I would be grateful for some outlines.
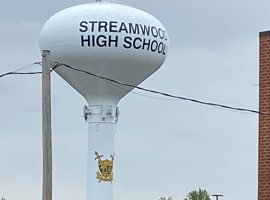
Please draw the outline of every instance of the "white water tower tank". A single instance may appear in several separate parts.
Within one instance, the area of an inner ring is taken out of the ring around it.
[[[65,64],[77,69],[90,72],[105,77],[124,83],[136,86],[157,70],[163,63],[167,55],[168,49],[168,35],[163,25],[153,16],[143,11],[120,4],[100,2],[85,4],[72,7],[63,10],[57,13],[47,20],[40,34],[40,50],[49,50],[51,53],[51,58],[53,62]],[[114,139],[118,114],[116,106],[120,99],[134,88],[120,85],[94,77],[82,72],[75,71],[64,66],[60,66],[55,71],[84,97],[88,103],[87,120],[89,124],[88,169],[87,200],[112,200],[114,147]]]

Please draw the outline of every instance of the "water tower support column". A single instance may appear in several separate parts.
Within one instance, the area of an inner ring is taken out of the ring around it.
[[[87,200],[113,200],[113,175],[114,169],[113,170],[114,155],[114,145],[115,141],[116,125],[118,117],[118,110],[116,106],[112,105],[89,105],[89,107],[85,109],[85,113],[86,119],[89,125],[88,146],[88,155],[87,178]]]

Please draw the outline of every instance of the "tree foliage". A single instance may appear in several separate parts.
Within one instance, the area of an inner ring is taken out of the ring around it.
[[[184,200],[210,200],[210,194],[205,190],[203,190],[199,188],[198,192],[197,190],[196,190],[189,192],[187,196]]]
[[[167,198],[163,197],[162,197],[158,200],[172,200],[172,197]]]

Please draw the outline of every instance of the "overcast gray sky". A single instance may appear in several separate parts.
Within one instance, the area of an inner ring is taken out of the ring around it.
[[[257,195],[257,132],[258,115],[229,111],[182,101],[155,99],[139,95],[154,95],[135,90],[120,101],[119,106],[121,112],[116,139],[116,147],[117,161],[115,165],[115,200],[156,200],[161,196],[171,196],[176,200],[182,200],[189,191],[202,187],[212,194],[224,194],[224,200],[255,200]],[[167,1],[119,0],[114,2],[121,3],[147,11],[159,19],[165,26],[170,37],[170,45],[169,54],[163,66],[147,80],[143,82],[141,86],[174,94],[234,106],[258,109],[258,32],[270,29],[270,0],[228,0],[224,1],[210,0],[199,1],[191,0],[173,0]],[[41,107],[41,75],[18,76],[5,77],[0,80],[0,195],[10,200],[41,200],[42,174]],[[53,191],[54,199],[72,200],[77,199],[86,199],[87,126],[82,117],[82,108],[87,102],[54,72],[52,78],[53,157]],[[10,0],[1,2],[0,11],[0,49],[1,55],[0,74],[16,69],[41,60],[38,46],[39,34],[42,26],[48,18],[56,12],[70,6],[94,1],[81,0],[59,1]],[[33,66],[28,71],[41,71],[40,66]]]

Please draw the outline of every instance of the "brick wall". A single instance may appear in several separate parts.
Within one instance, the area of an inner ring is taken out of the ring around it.
[[[258,165],[258,200],[270,200],[270,116],[260,114],[259,119],[259,155],[258,160],[259,158]],[[262,112],[270,112],[270,31],[260,32],[260,49],[259,56],[260,60],[259,79],[259,110]]]

